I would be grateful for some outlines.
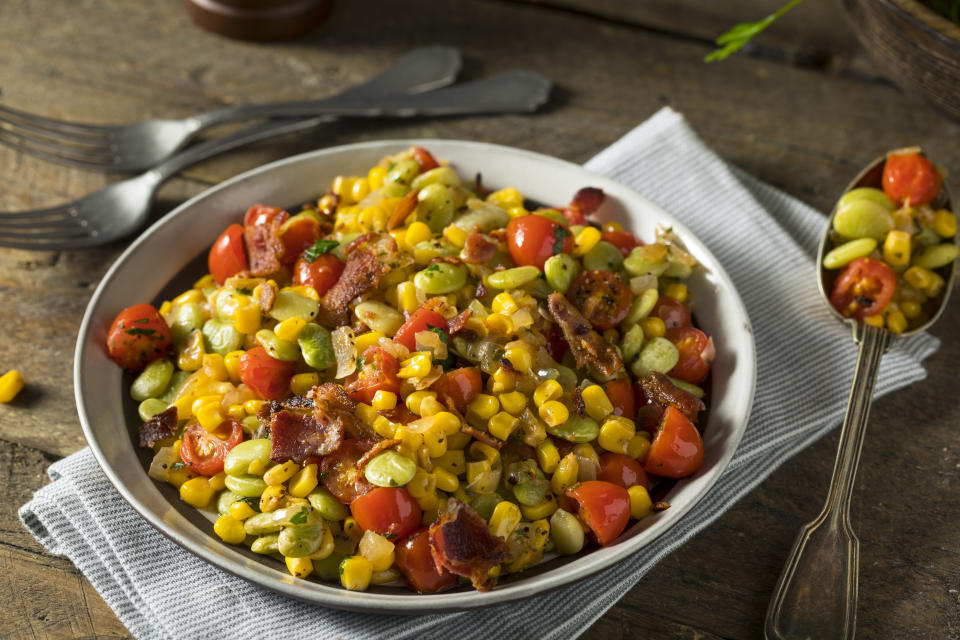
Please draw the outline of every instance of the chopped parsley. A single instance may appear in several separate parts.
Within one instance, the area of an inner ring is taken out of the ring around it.
[[[555,225],[553,235],[555,239],[553,247],[554,254],[558,254],[563,252],[564,243],[564,239],[571,236],[571,232],[561,225]]]
[[[448,344],[449,338],[449,333],[441,327],[435,326],[427,325],[428,330],[438,335],[440,339],[443,344]]]
[[[144,324],[149,322],[149,318],[141,318],[132,322],[134,323],[132,324]]]
[[[365,358],[362,356],[358,356],[356,359],[356,369],[359,370],[363,369],[365,365]]]
[[[326,239],[321,239],[316,241],[313,245],[304,251],[302,255],[308,262],[312,263],[322,255],[331,251],[340,244],[338,241]]]
[[[125,329],[125,333],[132,336],[141,335],[149,336],[154,334],[156,331],[151,328],[132,328],[130,329]]]
[[[170,470],[179,470],[185,468],[185,464],[183,462],[177,461],[179,462],[175,462],[170,465]]]
[[[292,524],[302,524],[306,523],[309,514],[309,510],[307,507],[303,507],[300,511],[292,516],[290,520]]]

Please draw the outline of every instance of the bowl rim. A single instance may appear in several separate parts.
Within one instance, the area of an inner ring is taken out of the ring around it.
[[[629,187],[574,163],[540,153],[492,143],[451,139],[388,139],[362,142],[322,148],[277,160],[246,171],[202,191],[156,221],[127,247],[104,274],[86,308],[78,334],[74,360],[74,387],[78,413],[85,438],[101,469],[126,502],[148,523],[169,539],[213,566],[263,587],[295,599],[345,610],[402,614],[448,612],[478,609],[514,601],[556,589],[578,580],[590,577],[647,546],[675,527],[712,489],[729,464],[741,441],[750,417],[755,397],[757,371],[754,333],[744,304],[726,271],[705,245],[674,216]],[[193,546],[180,539],[181,535],[143,504],[121,480],[107,458],[88,415],[83,369],[88,356],[87,347],[100,300],[133,255],[163,227],[204,200],[256,177],[323,156],[382,148],[385,154],[411,145],[444,147],[453,163],[457,149],[515,155],[521,160],[576,171],[592,184],[625,192],[635,202],[663,216],[683,240],[694,244],[714,262],[709,272],[731,296],[728,301],[738,312],[737,321],[743,323],[746,344],[737,352],[737,363],[746,366],[746,390],[737,392],[742,398],[743,412],[734,419],[725,447],[713,467],[692,476],[689,481],[706,476],[702,486],[682,504],[668,510],[667,523],[641,543],[644,535],[634,535],[611,546],[594,550],[560,566],[515,583],[502,585],[488,592],[458,591],[436,594],[399,595],[365,592],[357,593],[327,585],[326,589],[303,589],[298,581],[248,573],[243,564],[230,557],[243,558],[233,549],[221,557],[202,546]]]

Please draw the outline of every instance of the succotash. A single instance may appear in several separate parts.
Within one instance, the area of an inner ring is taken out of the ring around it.
[[[925,324],[938,306],[938,299],[943,293],[946,280],[958,255],[956,214],[948,210],[941,196],[942,177],[932,163],[914,147],[888,153],[882,172],[882,189],[864,187],[851,190],[839,200],[833,220],[832,236],[833,248],[823,257],[826,269],[842,269],[835,278],[830,297],[831,303],[842,315],[898,334]]]
[[[149,475],[179,488],[180,497],[195,508],[219,512],[212,530],[224,541],[282,561],[293,576],[335,581],[352,590],[401,581],[423,594],[447,589],[464,580],[485,591],[503,574],[520,572],[551,554],[574,555],[590,545],[612,545],[630,522],[669,506],[650,497],[661,478],[683,478],[699,470],[704,450],[696,422],[714,352],[713,340],[691,325],[692,295],[684,281],[698,265],[666,228],[648,245],[617,224],[592,221],[605,196],[598,188],[584,188],[563,208],[528,210],[523,194],[511,186],[490,193],[418,147],[385,159],[362,176],[338,176],[327,193],[294,215],[273,206],[255,205],[216,240],[209,253],[209,274],[159,308],[139,303],[119,313],[109,333],[107,348],[117,364],[136,374],[128,390],[140,404],[139,444],[155,451]]]

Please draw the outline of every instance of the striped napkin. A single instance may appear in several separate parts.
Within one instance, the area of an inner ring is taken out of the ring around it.
[[[19,511],[24,524],[51,553],[65,555],[76,564],[135,637],[160,639],[219,637],[228,624],[234,637],[273,637],[280,629],[285,639],[389,637],[393,640],[431,638],[488,639],[508,630],[514,637],[571,638],[580,634],[638,582],[653,565],[713,521],[785,461],[841,422],[856,356],[848,328],[835,321],[821,301],[815,283],[814,254],[825,220],[821,213],[727,165],[699,140],[679,114],[665,108],[588,162],[586,167],[632,187],[678,217],[702,240],[725,267],[745,303],[755,331],[758,357],[757,394],[746,433],[731,463],[709,494],[670,531],[641,551],[601,573],[559,590],[512,604],[479,611],[404,617],[344,612],[290,600],[216,569],[177,547],[140,518],[114,490],[86,448],[50,466],[51,482]],[[940,343],[932,336],[920,335],[901,341],[884,357],[875,391],[879,396],[926,377],[921,363]]]

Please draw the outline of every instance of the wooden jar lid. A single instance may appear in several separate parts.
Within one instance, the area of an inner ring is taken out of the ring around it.
[[[291,39],[301,36],[315,29],[327,19],[333,4],[333,0],[185,0],[187,12],[197,24],[208,30],[231,38],[256,41],[271,41]]]

